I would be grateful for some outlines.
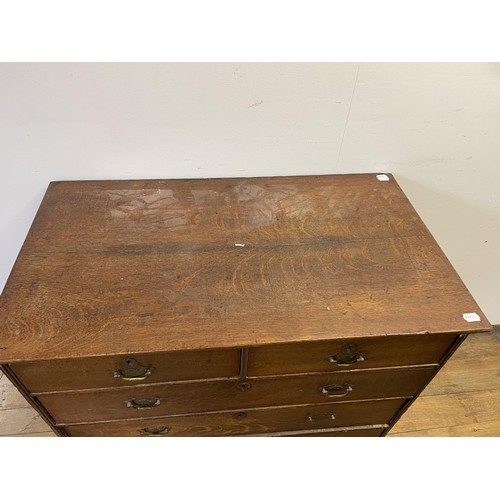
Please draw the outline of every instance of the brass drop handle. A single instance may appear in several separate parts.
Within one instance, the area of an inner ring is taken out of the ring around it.
[[[364,356],[361,352],[356,352],[357,348],[356,344],[352,343],[348,343],[341,347],[340,352],[327,358],[329,362],[337,364],[337,366],[342,367],[349,366],[365,360]]]
[[[147,377],[154,371],[154,367],[149,367],[142,365],[136,360],[133,358],[127,358],[122,359],[120,369],[113,372],[113,376],[116,378],[121,378],[126,381],[139,381],[143,380]]]
[[[145,436],[151,436],[162,435],[166,434],[170,431],[170,427],[160,427],[156,428],[143,428],[139,429],[139,434]]]
[[[336,417],[335,414],[323,414],[319,415],[308,415],[307,420],[311,422],[323,420],[335,420]]]
[[[161,401],[159,398],[153,398],[149,399],[134,399],[126,401],[126,406],[130,408],[138,409],[139,410],[146,409],[150,409],[160,405]]]
[[[345,397],[348,393],[352,391],[352,385],[348,384],[349,383],[345,383],[341,385],[329,385],[320,387],[320,392],[324,394],[329,397]]]

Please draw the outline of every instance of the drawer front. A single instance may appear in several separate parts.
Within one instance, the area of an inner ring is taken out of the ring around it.
[[[73,360],[59,360],[40,362],[19,363],[11,366],[18,377],[32,393],[37,393],[126,386],[173,381],[233,377],[238,376],[240,364],[240,349],[228,350],[186,351],[171,353],[157,353],[77,359]]]
[[[248,356],[248,377],[301,373],[326,372],[333,371],[432,364],[436,365],[455,339],[457,334],[440,334],[438,335],[410,335],[372,338],[346,339],[339,341],[328,341],[275,345],[250,348]]]
[[[58,424],[80,423],[113,420],[178,415],[205,412],[332,402],[404,397],[409,397],[426,384],[434,372],[432,367],[398,370],[378,370],[256,379],[242,384],[237,381],[226,380],[150,385],[133,388],[74,393],[41,394],[38,398]]]
[[[197,437],[260,434],[301,430],[307,431],[332,427],[343,427],[376,424],[387,424],[405,401],[404,399],[391,399],[367,402],[339,403],[285,407],[269,409],[253,409],[242,411],[150,419],[117,422],[104,424],[94,424],[67,426],[64,430],[71,436],[192,436]]]
[[[294,437],[379,437],[386,429],[386,427],[365,427],[367,428],[353,429],[337,430],[331,429],[320,432],[303,433],[297,434],[293,434]],[[284,434],[283,437],[290,437],[291,435]]]

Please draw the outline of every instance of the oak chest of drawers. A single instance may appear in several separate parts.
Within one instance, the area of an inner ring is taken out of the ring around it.
[[[391,175],[358,174],[344,175],[241,179],[51,182],[0,299],[0,361],[2,369],[59,436],[228,436],[233,435],[384,436],[469,333],[490,330],[491,326]]]

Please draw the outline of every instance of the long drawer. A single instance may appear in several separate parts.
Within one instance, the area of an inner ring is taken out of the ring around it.
[[[22,363],[12,364],[11,368],[32,394],[55,391],[72,391],[83,389],[130,386],[147,383],[231,377],[238,376],[240,367],[240,349],[227,350],[185,351],[169,353],[148,353],[125,356],[114,356]]]
[[[351,427],[339,429],[322,429],[317,431],[297,432],[282,433],[271,435],[267,434],[261,436],[304,437],[380,437],[384,431],[385,432],[388,426],[386,425],[370,425],[372,426]]]
[[[274,345],[250,348],[248,356],[248,377],[287,374],[321,372],[401,366],[409,366],[429,364],[437,364],[456,338],[456,334],[424,335],[416,335],[394,336],[328,341]]]
[[[344,372],[329,374],[303,375],[262,378],[244,382],[226,380],[148,385],[138,387],[68,393],[41,394],[38,398],[58,424],[65,424],[163,416],[168,416],[215,411],[320,403],[339,401],[348,401],[403,397],[410,397],[426,383],[434,373],[434,367],[420,367],[419,368]]]
[[[71,436],[222,436],[271,433],[301,430],[305,432],[320,429],[375,424],[387,424],[405,401],[404,399],[389,399],[366,402],[336,403],[247,410],[241,411],[126,421],[98,424],[88,424],[67,426],[63,429]]]

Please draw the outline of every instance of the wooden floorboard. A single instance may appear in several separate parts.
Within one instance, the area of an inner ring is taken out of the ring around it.
[[[493,332],[470,335],[453,355],[448,362],[388,434],[390,436],[438,436],[445,437],[468,436],[483,436],[496,437],[500,436],[500,328],[497,324]]]
[[[492,391],[484,390],[484,391],[434,396],[424,396],[417,400],[408,412],[392,430],[390,435],[397,436],[494,436],[500,436],[500,390]]]
[[[492,333],[483,333],[470,335],[453,355],[445,366],[410,408],[396,424],[388,435],[390,437],[411,437],[438,436],[442,437],[475,436],[496,437],[500,436],[500,326],[496,326]],[[0,436],[35,437],[55,436],[47,425],[12,385],[8,379],[0,372]]]

